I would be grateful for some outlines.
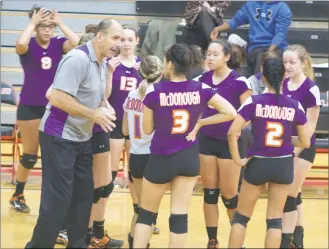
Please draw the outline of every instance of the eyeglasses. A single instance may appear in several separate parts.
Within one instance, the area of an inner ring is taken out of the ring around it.
[[[55,28],[55,25],[53,24],[45,25],[47,24],[39,24],[37,27],[41,29],[46,30],[48,28],[51,30]]]

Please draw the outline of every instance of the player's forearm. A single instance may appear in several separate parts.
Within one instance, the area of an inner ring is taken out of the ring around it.
[[[198,120],[199,123],[201,127],[203,126],[215,124],[226,122],[233,120],[235,116],[232,112],[232,114],[223,114],[219,113],[219,114],[214,115],[207,118],[201,119]]]
[[[88,118],[88,119],[93,120],[95,110],[92,109],[78,103],[73,97],[66,93],[62,91],[55,89],[53,89],[50,95],[49,100],[50,104],[56,107],[73,116],[76,116]]]
[[[234,162],[238,162],[241,161],[241,157],[239,152],[238,143],[238,134],[236,133],[229,132],[227,136],[228,138],[229,149],[233,160]]]
[[[112,85],[113,73],[111,72],[108,73],[108,78],[106,86],[105,94],[105,98],[108,99],[110,97],[112,90]]]
[[[25,30],[23,32],[18,39],[16,43],[16,49],[17,53],[21,54],[26,52],[29,43],[34,30],[36,26],[32,23],[29,23]]]
[[[68,27],[64,22],[60,22],[59,27],[61,31],[62,31],[65,36],[69,41],[72,47],[76,47],[78,44],[79,40],[79,36]]]

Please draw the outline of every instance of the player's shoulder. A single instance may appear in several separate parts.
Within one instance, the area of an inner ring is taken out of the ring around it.
[[[207,81],[207,80],[212,78],[213,72],[213,70],[209,70],[211,71],[206,71],[196,77],[191,80],[201,82],[203,81]]]
[[[308,77],[305,81],[305,85],[308,89],[309,91],[314,92],[319,92],[319,88],[315,82],[309,78]]]

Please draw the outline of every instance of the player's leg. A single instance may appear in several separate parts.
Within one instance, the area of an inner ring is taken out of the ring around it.
[[[170,235],[169,248],[184,248],[187,236],[188,230],[188,209],[191,197],[193,193],[193,189],[197,181],[197,177],[189,177],[179,176],[174,178],[174,179],[171,183],[171,215],[169,219]]]

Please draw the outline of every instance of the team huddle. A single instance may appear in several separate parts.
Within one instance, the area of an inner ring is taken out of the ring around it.
[[[106,19],[97,25],[89,25],[77,47],[71,49],[58,64],[57,72],[34,97],[19,104],[34,113],[39,105],[39,117],[25,117],[20,120],[31,120],[40,119],[40,142],[42,155],[43,175],[40,214],[31,240],[26,247],[53,247],[56,242],[79,248],[117,248],[123,247],[123,241],[110,238],[105,232],[104,224],[107,201],[113,189],[123,150],[127,152],[129,172],[129,185],[134,206],[134,215],[128,236],[129,248],[149,248],[152,234],[161,232],[156,228],[159,205],[166,190],[171,187],[171,214],[169,220],[170,235],[169,248],[183,248],[188,234],[188,208],[198,177],[202,178],[204,189],[204,214],[208,239],[207,248],[218,248],[217,232],[218,222],[218,200],[221,195],[231,226],[228,248],[243,248],[246,228],[264,185],[268,183],[268,205],[266,214],[267,232],[264,244],[266,248],[289,248],[293,245],[299,248],[296,234],[297,206],[301,204],[300,188],[315,157],[315,137],[314,132],[320,106],[319,89],[312,80],[306,50],[299,45],[290,45],[281,57],[268,51],[263,57],[261,68],[261,78],[265,85],[265,91],[258,95],[254,95],[249,81],[230,67],[234,61],[231,44],[224,40],[211,41],[205,56],[200,49],[184,44],[175,44],[166,51],[163,59],[152,55],[141,58],[135,55],[138,38],[138,32],[130,27],[122,26],[115,21]],[[60,52],[54,50],[56,43],[62,48],[67,39],[49,38],[51,46],[41,52],[34,52],[35,47],[41,48],[36,39],[31,39],[21,58],[26,78],[48,73],[45,68],[29,68],[25,61],[40,60],[43,64],[46,52],[51,62]],[[24,212],[28,210],[23,193],[25,181],[18,180],[16,191],[10,202],[18,211]],[[193,79],[187,79],[190,69],[204,64],[204,73]],[[249,127],[252,140],[248,149],[243,146],[242,135]],[[31,85],[23,83],[23,96],[30,95],[26,91],[34,91]],[[42,113],[41,103],[33,104],[38,98],[48,104]],[[240,189],[239,183],[242,167],[246,167]],[[27,163],[22,159],[21,164],[24,169],[32,169],[33,165],[26,167]],[[48,14],[38,21],[47,23]],[[303,164],[303,170],[296,170],[297,164]],[[44,13],[42,8],[34,17]],[[32,150],[29,156],[36,160]],[[43,31],[38,22],[37,27]]]

